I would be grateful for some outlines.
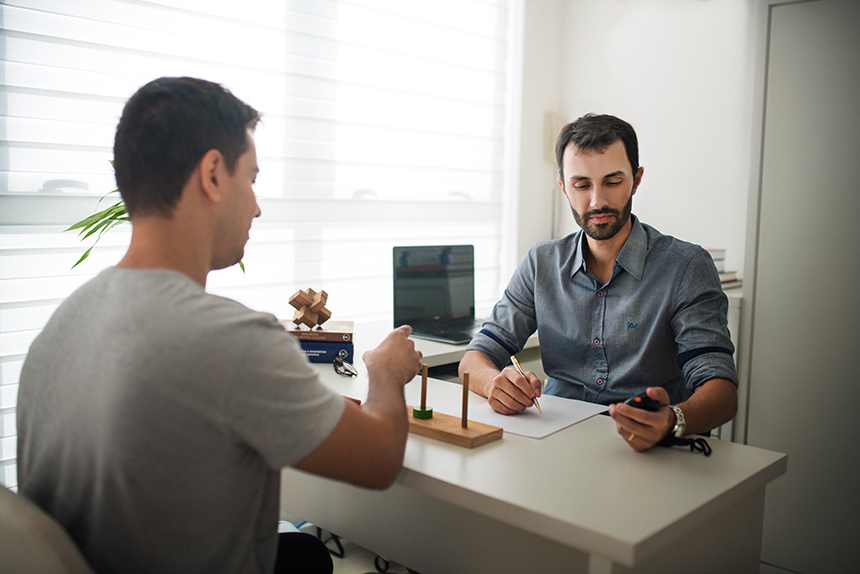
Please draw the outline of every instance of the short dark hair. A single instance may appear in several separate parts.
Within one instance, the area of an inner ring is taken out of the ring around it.
[[[254,130],[261,117],[260,113],[237,98],[228,90],[216,83],[189,77],[164,77],[152,81],[140,88],[126,103],[116,131],[114,147],[114,167],[117,184],[129,216],[157,214],[170,217],[191,174],[208,150],[217,149],[223,155],[228,173],[233,174],[239,157],[248,150],[247,130]]]
[[[589,113],[564,126],[560,132],[556,145],[556,153],[559,177],[564,178],[562,162],[565,149],[572,142],[578,150],[602,153],[611,145],[620,140],[624,145],[634,176],[639,167],[638,152],[638,140],[634,129],[629,123],[614,116]]]

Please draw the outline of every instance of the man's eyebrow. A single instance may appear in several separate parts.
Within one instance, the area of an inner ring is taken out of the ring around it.
[[[619,171],[612,172],[603,176],[602,179],[605,179],[613,177],[622,177],[626,175],[623,170],[617,170]],[[587,180],[591,180],[591,178],[586,176],[578,175],[571,175],[568,179],[568,181],[573,182]]]
[[[624,171],[623,170],[619,170],[608,174],[603,177],[603,179],[606,179],[612,177],[624,176],[626,175]]]

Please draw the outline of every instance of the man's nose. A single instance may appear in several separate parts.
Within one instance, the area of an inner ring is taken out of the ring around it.
[[[593,210],[595,209],[599,209],[606,206],[607,204],[605,191],[602,186],[594,185],[592,189],[589,200],[590,199],[589,208]]]

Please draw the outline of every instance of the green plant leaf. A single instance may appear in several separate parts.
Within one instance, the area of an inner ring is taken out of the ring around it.
[[[95,245],[94,243],[94,245],[87,249],[77,262],[70,268],[73,269],[87,258]]]
[[[78,237],[83,241],[96,234],[94,244],[89,247],[71,268],[72,270],[89,257],[92,250],[106,232],[120,224],[129,221],[124,203],[121,199],[117,202],[73,224],[64,231],[78,230]],[[97,205],[110,195],[119,193],[119,189],[114,189],[100,198]]]
[[[124,203],[121,198],[118,202],[79,221],[64,230],[65,232],[77,230],[81,242],[95,235],[95,240],[71,268],[73,269],[86,260],[95,246],[106,232],[121,224],[130,221]],[[118,188],[108,192],[99,199],[97,206],[110,195],[119,193]],[[244,275],[245,271],[244,263],[240,260],[239,265]],[[112,166],[114,160],[109,160]]]

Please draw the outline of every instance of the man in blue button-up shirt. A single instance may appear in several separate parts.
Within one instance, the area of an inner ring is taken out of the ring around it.
[[[513,367],[504,367],[535,330],[539,330],[543,365],[548,377],[544,393],[608,404],[619,434],[637,451],[649,449],[673,432],[675,436],[706,432],[732,419],[737,410],[737,380],[727,322],[727,300],[711,257],[703,248],[662,234],[631,215],[632,200],[644,172],[638,164],[638,142],[632,126],[616,117],[587,115],[562,128],[556,148],[559,171],[559,182],[581,231],[567,237],[536,244],[520,264],[490,318],[470,344],[459,370],[470,373],[471,389],[487,397],[494,410],[513,415],[533,405],[532,398],[541,394],[541,383],[534,373],[519,374]],[[644,391],[661,405],[656,413],[616,403]]]

